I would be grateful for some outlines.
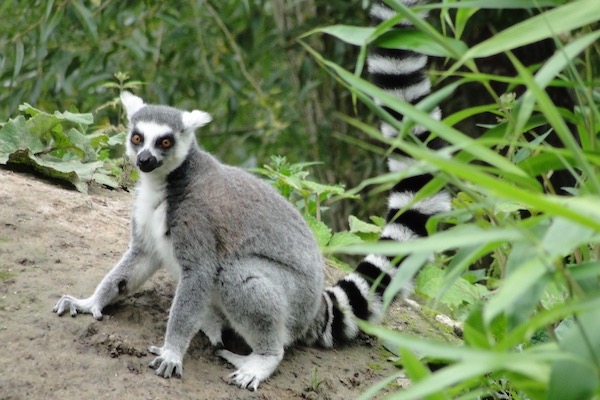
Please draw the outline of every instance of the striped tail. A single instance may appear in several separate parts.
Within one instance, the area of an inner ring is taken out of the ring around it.
[[[307,336],[307,343],[316,343],[326,347],[355,338],[359,331],[355,318],[376,322],[382,318],[382,298],[385,290],[391,281],[401,261],[396,258],[374,254],[370,254],[361,261],[354,272],[346,276],[334,285],[325,289],[321,309]],[[403,179],[393,187],[389,195],[386,223],[379,240],[402,242],[427,235],[426,224],[429,217],[436,214],[450,210],[450,195],[444,190],[430,197],[411,204],[416,193],[434,178],[431,174],[423,174]],[[371,48],[367,60],[368,71],[372,82],[389,93],[404,101],[415,104],[431,93],[431,83],[425,72],[427,56],[407,50]],[[391,172],[399,172],[413,166],[417,161],[397,149],[388,161],[388,167]],[[397,14],[381,1],[376,1],[369,12],[373,21],[376,25],[393,17]],[[383,137],[396,138],[399,132],[388,123],[382,122],[380,127]],[[416,125],[412,128],[412,134],[424,143],[428,137],[430,132],[424,127]],[[434,139],[426,143],[429,148],[439,149],[444,145],[438,140]],[[404,116],[386,107],[382,107],[395,119],[401,122]],[[437,107],[431,111],[432,118],[441,119],[441,111]],[[407,29],[411,26],[408,22],[402,22],[395,27]],[[408,7],[416,4],[418,0],[402,0]],[[412,289],[407,287],[401,291],[402,296],[407,296]]]

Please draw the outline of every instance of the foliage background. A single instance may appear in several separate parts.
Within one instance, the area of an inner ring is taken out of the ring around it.
[[[0,81],[5,89],[0,94],[0,121],[16,115],[18,106],[24,102],[46,111],[77,109],[82,112],[93,112],[98,129],[121,123],[116,98],[122,83],[129,82],[132,89],[148,101],[189,109],[200,108],[212,113],[215,119],[203,132],[202,145],[226,162],[247,167],[258,167],[269,161],[271,155],[284,155],[292,162],[321,161],[323,166],[312,168],[317,180],[324,182],[343,182],[350,187],[381,170],[383,162],[339,138],[356,141],[356,129],[349,135],[349,126],[333,115],[337,112],[354,113],[350,95],[310,58],[297,42],[296,37],[315,27],[342,21],[358,25],[365,24],[364,1],[333,1],[329,2],[280,0],[155,2],[59,0],[23,2],[9,0],[0,4]],[[314,46],[341,64],[348,66],[355,60],[356,49],[327,37],[310,39]],[[114,77],[121,72],[129,76],[127,81]],[[351,211],[338,208],[339,212],[346,215]]]
[[[307,54],[295,39],[314,28],[332,24],[367,25],[367,0],[339,0],[328,2],[309,0],[184,1],[176,3],[144,1],[39,0],[28,2],[9,0],[0,3],[0,81],[4,89],[0,94],[0,122],[16,115],[20,104],[26,102],[44,111],[67,110],[94,113],[95,126],[91,130],[107,129],[109,134],[116,133],[110,128],[121,123],[117,97],[119,90],[125,86],[150,101],[188,109],[201,108],[213,114],[214,120],[203,132],[202,145],[225,162],[246,167],[259,167],[268,162],[272,155],[285,155],[291,163],[310,160],[321,164],[310,168],[315,180],[329,184],[342,183],[350,189],[367,179],[385,172],[384,147],[344,121],[337,115],[359,115],[362,120],[375,124],[372,112],[358,102]],[[492,33],[527,17],[528,11],[514,10],[481,10],[466,27],[462,38],[470,45],[489,37]],[[337,203],[323,218],[335,229],[346,228],[347,216],[351,214],[364,218],[383,212],[381,194],[364,191],[358,201]],[[327,35],[304,39],[325,57],[348,69],[353,68],[359,50]],[[489,95],[475,87],[464,86],[442,106],[449,112],[490,101]],[[538,62],[552,54],[553,43],[530,45],[520,56],[526,57],[529,64]],[[501,73],[514,72],[508,60],[491,57],[481,60],[481,69]],[[461,122],[460,129],[473,136],[481,135],[482,115]],[[438,58],[438,68],[444,68],[444,58]],[[561,92],[552,98],[570,99]],[[496,89],[502,94],[504,86]]]

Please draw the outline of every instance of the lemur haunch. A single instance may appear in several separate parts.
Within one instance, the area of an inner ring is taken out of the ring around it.
[[[391,258],[370,254],[358,265],[357,270],[323,291],[323,259],[315,239],[300,214],[270,186],[243,170],[222,164],[197,146],[194,131],[211,121],[210,115],[202,111],[185,112],[168,106],[147,105],[139,98],[125,91],[121,96],[130,124],[127,153],[141,172],[136,191],[129,248],[119,262],[103,279],[89,298],[79,299],[65,294],[52,309],[59,314],[91,313],[97,319],[102,319],[102,308],[118,298],[132,293],[160,267],[168,268],[178,281],[162,347],[150,346],[149,351],[157,356],[150,364],[164,378],[182,374],[182,361],[193,336],[201,329],[215,347],[222,344],[222,329],[231,328],[243,337],[253,351],[244,357],[222,349],[217,353],[237,368],[229,380],[240,387],[254,389],[274,372],[283,356],[285,347],[297,342],[328,347],[357,337],[356,318],[378,322],[381,316],[382,294],[400,265]],[[415,193],[433,178],[430,174],[404,179],[390,193],[388,218],[381,240],[404,241],[424,234],[427,217],[449,209],[449,195],[443,192],[417,202],[413,201]],[[410,51],[375,48],[368,55],[368,70],[374,83],[403,100],[414,104],[430,92],[430,83],[424,72],[427,57]],[[377,24],[394,17],[396,13],[381,1],[376,1],[370,15]],[[394,154],[389,161],[390,170],[397,171],[410,167],[415,161],[403,154]],[[384,122],[381,127],[383,136],[396,137],[398,131]],[[416,125],[412,131],[418,138],[426,138],[430,132]],[[417,0],[402,0],[406,5],[414,5]],[[430,113],[440,119],[439,108]],[[402,116],[389,110],[393,117],[401,120]],[[379,284],[371,291],[372,283]]]

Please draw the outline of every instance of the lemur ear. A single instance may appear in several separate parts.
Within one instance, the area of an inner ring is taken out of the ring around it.
[[[127,115],[129,119],[138,111],[143,108],[144,104],[143,100],[139,97],[134,95],[128,91],[123,91],[120,96],[121,101],[125,109]]]
[[[212,118],[210,114],[206,112],[198,110],[193,110],[195,111],[189,112],[184,111],[182,114],[182,120],[185,130],[193,130],[203,126],[210,122]]]

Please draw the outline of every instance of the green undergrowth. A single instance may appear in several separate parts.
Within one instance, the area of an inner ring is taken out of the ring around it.
[[[371,188],[379,192],[405,177],[431,172],[436,178],[417,195],[417,201],[449,186],[453,195],[453,210],[428,221],[428,237],[402,243],[360,243],[329,249],[335,253],[362,255],[372,253],[405,258],[383,298],[388,306],[399,289],[415,278],[415,291],[426,299],[431,308],[443,310],[464,324],[463,345],[365,323],[361,327],[395,348],[404,372],[413,380],[409,388],[385,397],[396,399],[471,399],[494,398],[531,399],[579,399],[600,398],[600,166],[598,139],[600,132],[599,29],[600,3],[594,0],[550,1],[442,1],[411,9],[396,0],[388,0],[388,4],[398,13],[395,19],[372,28],[344,25],[329,26],[311,31],[308,35],[329,34],[348,44],[358,46],[360,55],[353,71],[334,63],[304,42],[305,49],[353,95],[401,132],[397,139],[384,139],[378,130],[354,117],[341,117],[393,151],[396,147],[419,161],[408,170],[363,181],[351,194]],[[400,101],[362,78],[367,46],[374,44],[384,47],[416,51],[445,59],[445,70],[432,73],[437,89],[415,106]],[[468,45],[461,36],[482,9],[495,8],[497,13],[516,8],[529,10],[523,19],[475,45]],[[490,98],[488,104],[459,109],[438,122],[428,112],[465,84],[475,85]],[[557,48],[553,56],[537,64],[525,65],[514,53],[517,49],[547,39]],[[448,143],[447,149],[434,152],[410,134],[413,124],[420,124]],[[514,68],[513,76],[502,76],[481,72],[478,65],[489,56],[505,57]],[[460,131],[456,125],[467,119],[480,119],[481,134],[473,138]],[[435,10],[440,17],[439,29],[417,14],[424,9]],[[572,106],[559,105],[549,92],[561,88],[572,102]],[[392,376],[360,397],[369,398],[398,377]],[[402,18],[413,22],[415,31],[392,29]],[[384,111],[383,105],[405,116],[401,124]],[[432,371],[428,366],[431,361],[441,362],[444,367]]]
[[[0,164],[9,165],[26,165],[46,176],[69,182],[80,191],[86,192],[90,181],[113,188],[122,186],[124,175],[122,156],[126,134],[113,127],[107,130],[90,129],[93,123],[93,117],[90,113],[60,112],[48,113],[35,108],[28,104],[24,104],[19,107],[20,115],[9,120],[0,127]]]

